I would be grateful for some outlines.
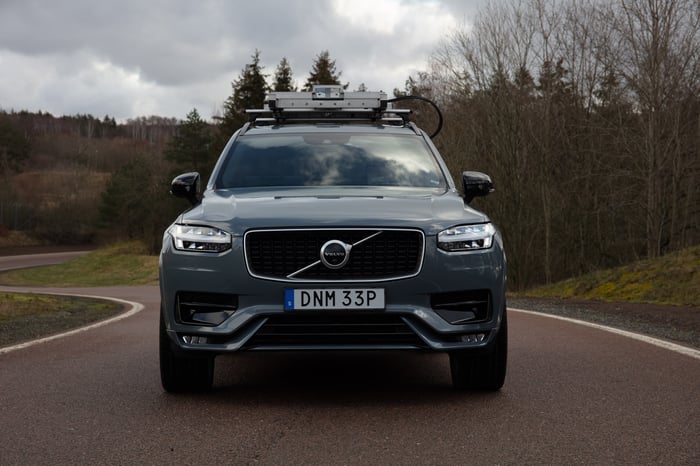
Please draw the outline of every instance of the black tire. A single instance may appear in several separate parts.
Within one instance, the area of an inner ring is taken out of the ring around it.
[[[498,391],[503,386],[506,374],[508,341],[507,320],[506,311],[504,310],[502,321],[496,340],[490,349],[485,352],[481,351],[457,351],[449,353],[452,382],[454,387],[461,390],[475,390]]]
[[[164,319],[161,312],[160,320],[159,343],[160,365],[161,383],[164,390],[171,393],[205,391],[211,389],[213,383],[214,367],[214,356],[187,357],[176,354],[166,331]]]

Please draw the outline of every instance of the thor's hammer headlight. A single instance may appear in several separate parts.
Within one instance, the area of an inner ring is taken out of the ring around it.
[[[441,231],[438,235],[438,248],[447,252],[459,252],[486,249],[491,248],[496,230],[494,226],[490,223],[485,224],[463,225],[454,227]]]
[[[203,252],[220,253],[229,250],[232,245],[232,238],[231,234],[218,228],[212,227],[193,225],[174,225],[170,230],[174,246],[177,250],[195,252]]]

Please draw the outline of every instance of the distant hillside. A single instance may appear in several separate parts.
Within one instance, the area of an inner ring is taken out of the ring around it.
[[[626,266],[600,271],[528,291],[526,295],[532,297],[552,297],[585,299],[624,302],[636,302],[677,305],[700,307],[700,247],[694,247],[656,259],[640,261]]]
[[[148,218],[134,214],[142,204],[155,214],[168,211],[161,205],[154,209],[151,198],[171,202],[167,194],[171,168],[164,154],[169,142],[178,131],[177,119],[153,116],[141,117],[119,124],[107,115],[102,119],[87,115],[53,117],[50,113],[6,112],[0,109],[0,248],[29,244],[54,244],[59,245],[96,243],[103,240],[131,238],[141,233]],[[111,188],[112,204],[104,213],[104,195]],[[128,220],[117,218],[119,208],[132,215]],[[160,223],[150,229],[157,230],[160,238],[164,227]],[[115,179],[120,176],[123,184],[115,186]],[[158,190],[149,198],[147,193]],[[171,218],[160,222],[167,225]]]

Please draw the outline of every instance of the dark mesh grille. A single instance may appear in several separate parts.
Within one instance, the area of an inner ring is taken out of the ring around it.
[[[347,264],[342,269],[329,269],[321,263],[293,277],[296,280],[370,280],[389,279],[417,275],[421,264],[423,248],[423,236],[421,232],[413,230],[304,230],[276,231],[255,231],[246,235],[245,247],[249,270],[253,275],[278,279],[285,279],[291,274],[319,260],[321,247],[330,240],[339,240],[348,244],[355,244],[380,231],[379,235],[353,247]]]

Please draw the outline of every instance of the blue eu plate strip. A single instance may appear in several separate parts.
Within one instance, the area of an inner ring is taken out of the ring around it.
[[[294,310],[294,290],[292,289],[285,289],[284,308],[286,310]]]

